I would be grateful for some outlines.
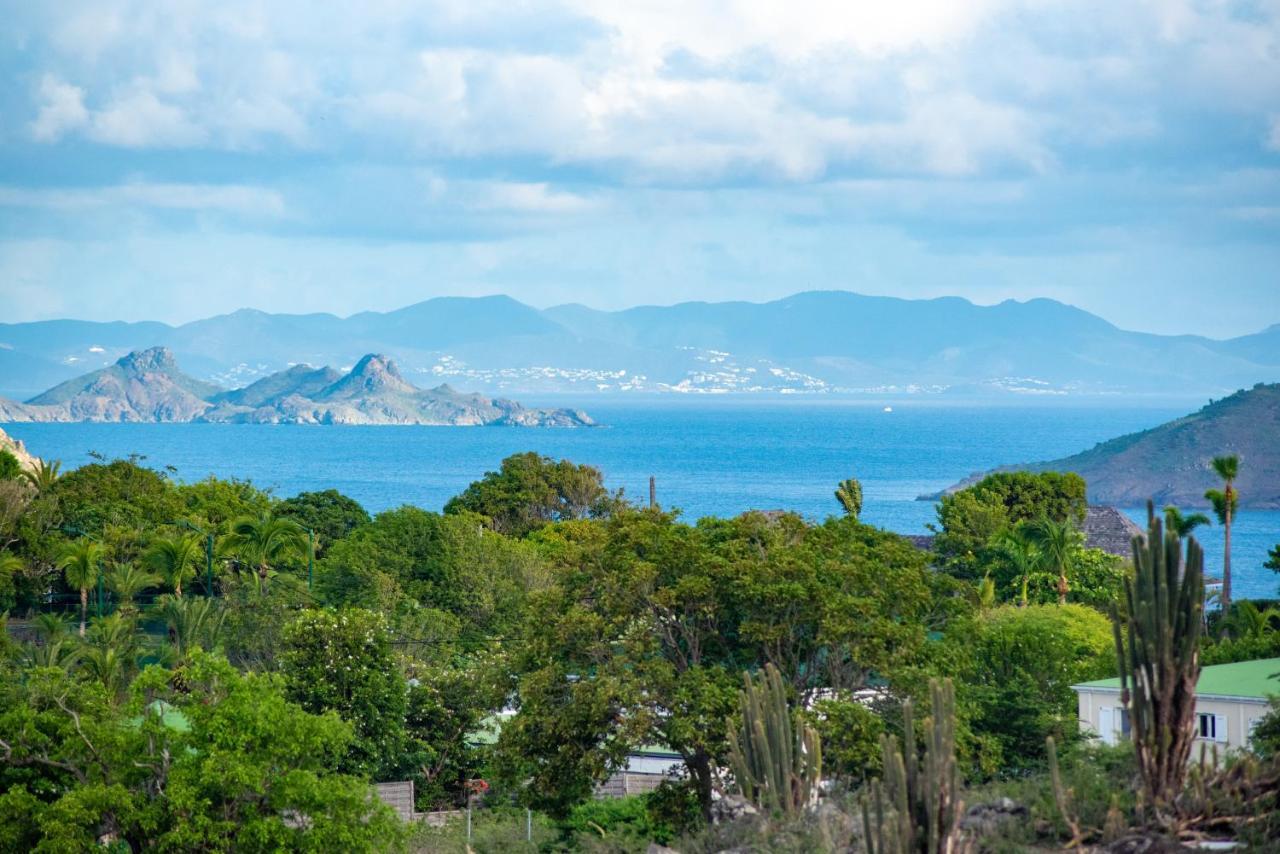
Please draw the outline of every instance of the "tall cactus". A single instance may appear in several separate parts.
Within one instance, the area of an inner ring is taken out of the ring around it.
[[[955,758],[955,695],[952,680],[930,680],[932,716],[922,761],[916,750],[912,702],[904,702],[904,750],[899,750],[896,739],[887,735],[881,737],[884,765],[884,779],[870,783],[870,797],[863,799],[862,809],[865,839],[868,854],[906,854],[911,851],[926,854],[948,854],[959,849],[959,819],[962,808],[959,773]]]
[[[816,802],[821,773],[821,744],[817,732],[794,718],[787,704],[787,692],[779,671],[770,663],[757,682],[744,672],[744,688],[740,693],[741,727],[729,726],[729,756],[735,779],[743,795],[763,811],[795,814]]]
[[[1145,800],[1160,817],[1182,789],[1194,736],[1196,685],[1200,673],[1199,654],[1201,624],[1204,602],[1203,551],[1193,536],[1186,540],[1185,560],[1181,560],[1182,544],[1176,532],[1166,530],[1148,502],[1148,535],[1133,537],[1134,575],[1126,584],[1126,615],[1113,615],[1113,628],[1122,689],[1122,702],[1129,710],[1132,734]]]

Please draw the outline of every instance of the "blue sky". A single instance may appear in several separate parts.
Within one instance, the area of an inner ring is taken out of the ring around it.
[[[696,299],[770,299],[812,287],[917,297],[959,294],[982,304],[1044,295],[1079,305],[1129,329],[1231,336],[1280,322],[1280,2],[949,0],[867,2],[399,2],[25,2],[0,0],[0,277],[0,319],[88,318],[184,321],[245,306],[293,312],[389,309],[439,295],[505,293],[537,306],[576,301],[603,308]]]

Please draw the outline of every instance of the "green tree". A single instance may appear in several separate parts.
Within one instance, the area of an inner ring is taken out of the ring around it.
[[[61,470],[61,460],[55,460],[51,462],[41,459],[37,459],[33,467],[22,473],[23,477],[32,488],[40,495],[50,491],[62,475]]]
[[[1008,569],[1008,586],[1018,590],[1017,600],[1024,608],[1028,603],[1028,592],[1032,576],[1041,571],[1044,564],[1041,552],[1036,544],[1027,534],[1023,526],[1003,531],[994,538],[994,543],[999,555]]]
[[[1047,568],[1057,574],[1057,592],[1059,605],[1066,605],[1068,589],[1067,574],[1073,555],[1082,545],[1083,537],[1071,520],[1058,520],[1044,515],[1026,526],[1026,534],[1037,547]]]
[[[226,610],[213,598],[163,596],[159,603],[158,614],[164,621],[167,631],[167,638],[179,658],[187,655],[196,648],[212,651],[218,649],[227,615]]]
[[[942,566],[956,576],[972,580],[980,579],[992,565],[1002,559],[1001,536],[1021,524],[1034,522],[1043,517],[1055,522],[1081,524],[1086,510],[1086,488],[1084,480],[1074,473],[1042,472],[1000,472],[986,477],[972,486],[942,497],[937,506],[938,521],[934,549]]]
[[[334,489],[315,492],[304,492],[278,503],[275,508],[275,514],[279,517],[292,519],[305,529],[314,531],[320,545],[317,549],[317,557],[321,556],[324,551],[359,527],[371,521],[369,514],[358,502]]]
[[[59,558],[58,566],[63,572],[68,586],[79,591],[81,608],[80,635],[85,636],[88,605],[88,590],[97,583],[102,571],[101,564],[105,555],[105,548],[100,544],[85,537],[66,545]]]
[[[575,464],[567,460],[556,461],[533,452],[511,455],[503,460],[499,471],[488,473],[446,504],[443,512],[450,514],[468,511],[488,518],[496,531],[515,537],[521,537],[551,522],[609,515],[622,505],[621,493],[611,494],[604,486],[602,472],[590,466]]]
[[[160,584],[162,580],[159,576],[132,564],[117,565],[117,566],[106,575],[106,584],[119,598],[122,611],[132,614],[136,612],[135,601],[138,595]]]
[[[948,642],[960,646],[967,661],[958,687],[975,709],[969,723],[979,735],[993,735],[1000,744],[1001,754],[1014,767],[1026,767],[1044,760],[1045,737],[1052,735],[1058,743],[1078,737],[1076,697],[1070,686],[1077,683],[1114,675],[1116,665],[1110,620],[1090,607],[1074,604],[1060,606],[1035,604],[1023,608],[1004,606],[978,615],[970,626],[959,622],[948,636]]]
[[[856,518],[860,516],[863,500],[862,488],[860,482],[854,478],[849,478],[839,483],[835,492],[835,497],[840,504],[846,515]]]
[[[14,607],[16,601],[14,577],[23,570],[25,564],[23,560],[16,555],[0,550],[0,613],[7,613]]]
[[[1224,615],[1229,614],[1231,610],[1232,588],[1231,569],[1231,542],[1232,520],[1238,504],[1238,494],[1234,486],[1239,470],[1239,458],[1235,455],[1213,457],[1212,467],[1224,483],[1222,491],[1213,489],[1206,491],[1205,496],[1210,502],[1224,529],[1224,542],[1223,575],[1221,597],[1221,610]]]
[[[195,534],[188,534],[156,539],[143,555],[143,564],[162,579],[178,598],[182,598],[182,584],[185,579],[193,577],[204,556],[204,544],[201,537]]]
[[[1184,538],[1189,535],[1198,527],[1211,524],[1209,517],[1202,513],[1183,514],[1179,508],[1173,505],[1168,505],[1163,508],[1166,529],[1176,532],[1178,536]]]
[[[516,655],[520,713],[504,725],[498,752],[508,779],[529,781],[529,802],[561,814],[582,798],[638,744],[663,743],[681,756],[705,814],[709,810],[713,770],[725,763],[726,719],[734,713],[742,671],[773,664],[802,699],[827,689],[851,692],[917,658],[924,646],[933,605],[924,555],[904,540],[844,517],[809,526],[799,516],[749,513],[734,519],[704,519],[696,526],[682,525],[670,514],[647,510],[620,512],[602,523],[578,521],[551,526],[532,536],[555,573],[553,585],[532,594],[525,638]]]
[[[23,470],[16,456],[6,449],[0,447],[0,480],[15,480],[22,477]]]
[[[383,615],[355,608],[338,611],[305,611],[285,628],[281,665],[289,698],[311,713],[337,712],[354,730],[341,767],[349,772],[384,780],[403,772],[406,737],[404,726],[407,709],[407,687],[391,649],[388,626]]]
[[[265,589],[270,574],[291,558],[298,558],[307,554],[308,543],[306,534],[295,520],[275,517],[268,512],[255,517],[240,517],[232,523],[230,532],[223,542],[223,549],[240,563],[256,573],[259,585]]]

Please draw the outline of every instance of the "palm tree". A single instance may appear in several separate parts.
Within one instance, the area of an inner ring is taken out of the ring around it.
[[[1196,513],[1185,515],[1174,505],[1164,506],[1165,524],[1166,530],[1177,533],[1180,538],[1185,538],[1189,535],[1198,527],[1211,524],[1209,517],[1202,513]]]
[[[1234,633],[1237,638],[1262,640],[1273,635],[1278,631],[1274,623],[1280,622],[1280,609],[1270,605],[1262,610],[1252,601],[1244,600],[1236,606],[1235,612],[1229,617]]]
[[[24,471],[21,476],[33,487],[38,494],[45,494],[61,476],[61,463],[58,459],[51,463],[39,458],[32,468]]]
[[[9,579],[24,568],[24,562],[17,556],[4,551],[0,551],[0,579]],[[7,587],[8,583],[1,586]]]
[[[157,575],[146,571],[132,564],[125,564],[117,566],[107,577],[106,583],[119,597],[122,612],[132,614],[135,610],[134,601],[138,594],[161,583],[161,578]]]
[[[1221,606],[1221,611],[1224,616],[1229,616],[1231,605],[1231,529],[1232,519],[1238,503],[1238,495],[1234,487],[1234,480],[1238,477],[1239,459],[1236,455],[1213,457],[1212,464],[1213,470],[1224,480],[1224,488],[1220,490],[1213,489],[1206,491],[1205,496],[1210,502],[1224,529],[1224,561]],[[1226,626],[1225,620],[1223,626],[1225,632]]]
[[[856,518],[860,515],[863,501],[862,489],[859,481],[852,477],[839,483],[834,495],[848,516]]]
[[[182,583],[184,579],[194,576],[202,553],[202,544],[195,534],[165,538],[155,541],[143,555],[143,562],[146,567],[160,576],[173,591],[178,598],[182,598]]]
[[[996,545],[1000,552],[1010,564],[1014,571],[1016,577],[1020,577],[1021,581],[1020,607],[1026,607],[1028,603],[1029,576],[1041,570],[1044,562],[1039,548],[1027,535],[1023,527],[1004,532],[998,539]]]
[[[101,544],[86,538],[82,538],[67,545],[63,550],[57,564],[58,568],[63,570],[68,586],[79,590],[81,606],[80,636],[85,636],[87,616],[88,592],[101,574],[101,563],[106,551]]]
[[[216,648],[227,614],[214,599],[200,597],[183,599],[164,595],[161,600],[160,612],[167,626],[169,640],[178,656],[183,656],[196,647],[211,649]]]
[[[1026,529],[1028,538],[1037,546],[1042,556],[1043,566],[1056,573],[1058,577],[1057,586],[1059,605],[1066,604],[1068,589],[1067,571],[1074,553],[1083,542],[1083,537],[1070,520],[1059,521],[1043,515],[1029,524]]]
[[[305,555],[308,542],[304,529],[292,519],[272,517],[269,512],[257,517],[242,517],[234,521],[225,542],[228,551],[245,564],[256,569],[259,584],[263,589],[274,565],[292,555]]]

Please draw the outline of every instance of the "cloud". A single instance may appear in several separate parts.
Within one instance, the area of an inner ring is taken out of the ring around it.
[[[197,212],[208,211],[251,217],[279,218],[286,214],[286,206],[282,196],[276,191],[244,185],[210,185],[147,183],[138,182],[114,186],[76,189],[36,190],[26,188],[0,187],[0,207],[37,208],[67,213],[97,209],[113,209],[128,207]]]
[[[66,132],[80,128],[87,123],[88,113],[84,105],[84,91],[61,80],[52,74],[47,73],[42,76],[38,91],[39,104],[37,117],[31,123],[31,133],[35,139],[44,142],[54,142],[61,138]]]
[[[1272,151],[1280,152],[1280,116],[1271,118],[1269,130],[1266,141],[1266,147]]]

